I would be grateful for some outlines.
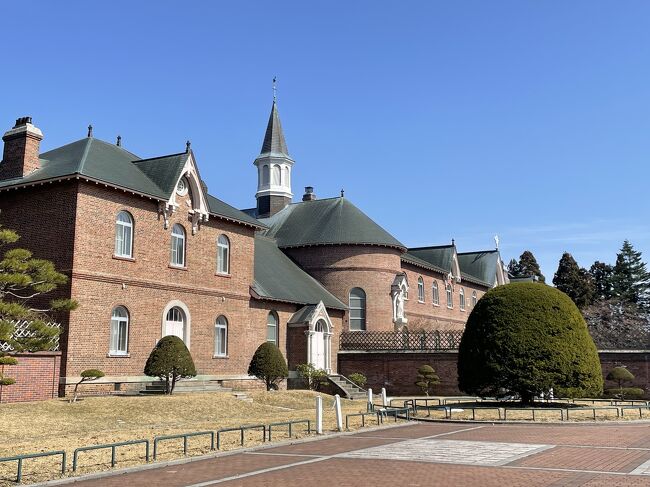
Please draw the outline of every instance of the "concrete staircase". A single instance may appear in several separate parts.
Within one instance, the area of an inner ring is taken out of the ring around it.
[[[345,398],[354,400],[357,399],[367,399],[367,392],[356,385],[345,377],[339,374],[331,374],[333,375],[328,375],[328,379],[341,391],[342,391]]]
[[[191,380],[183,380],[176,383],[174,390],[174,394],[205,392],[229,392],[233,389],[223,387],[220,383],[213,381]],[[164,394],[165,390],[165,381],[155,381],[146,385],[145,389],[141,390],[140,393],[145,395]]]

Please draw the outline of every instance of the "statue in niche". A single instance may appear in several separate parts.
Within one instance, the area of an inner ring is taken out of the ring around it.
[[[408,289],[408,285],[405,274],[398,274],[391,286],[391,292],[393,307],[393,319],[396,329],[398,329],[405,325],[408,321],[405,316],[404,303]]]

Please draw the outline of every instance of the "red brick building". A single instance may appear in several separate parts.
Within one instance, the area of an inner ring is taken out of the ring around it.
[[[59,382],[63,393],[85,368],[99,368],[107,374],[101,381],[106,389],[137,387],[152,380],[142,372],[150,350],[163,335],[173,334],[182,338],[192,353],[200,379],[238,386],[251,384],[246,370],[256,347],[265,340],[275,341],[287,358],[291,370],[306,361],[335,374],[340,332],[407,329],[462,329],[473,305],[489,288],[508,281],[497,250],[458,254],[455,245],[408,249],[344,197],[317,199],[312,188],[307,188],[301,202],[292,203],[291,174],[293,167],[274,101],[260,156],[253,162],[258,169],[257,206],[240,211],[210,194],[190,145],[181,153],[143,159],[120,146],[94,138],[90,127],[87,138],[41,153],[42,132],[27,118],[18,119],[14,127],[5,133],[3,157],[0,167],[0,224],[21,234],[19,244],[32,250],[35,256],[52,260],[71,280],[59,294],[78,300],[80,307],[63,318]]]

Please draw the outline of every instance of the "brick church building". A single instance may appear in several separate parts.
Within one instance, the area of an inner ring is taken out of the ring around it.
[[[32,250],[35,256],[53,261],[71,279],[60,295],[78,300],[80,307],[62,318],[61,359],[58,377],[61,394],[77,381],[82,370],[97,367],[107,375],[100,380],[106,390],[137,388],[153,379],[143,375],[144,363],[159,338],[171,334],[181,337],[192,353],[200,379],[237,387],[253,386],[246,369],[257,346],[267,340],[276,343],[287,359],[290,370],[305,362],[336,374],[340,333],[423,329],[462,330],[472,307],[489,288],[508,282],[498,250],[459,253],[454,244],[409,249],[343,196],[317,200],[312,187],[307,187],[301,201],[293,202],[292,173],[295,161],[290,157],[274,100],[260,155],[253,161],[257,169],[256,207],[239,211],[211,193],[189,144],[182,153],[143,158],[116,144],[94,138],[90,127],[87,137],[41,153],[42,132],[25,116],[3,135],[4,148],[0,171],[0,224],[21,234],[20,245]]]

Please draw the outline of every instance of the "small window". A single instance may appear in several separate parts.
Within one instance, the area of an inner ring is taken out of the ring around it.
[[[421,276],[418,279],[418,301],[422,303],[425,301],[425,295],[424,282]]]
[[[433,303],[435,306],[439,306],[439,290],[437,281],[434,280],[432,288],[432,299]]]
[[[262,168],[262,184],[264,185],[268,185],[269,183],[269,173],[270,175],[269,167],[268,165],[264,165]]]
[[[453,292],[451,284],[447,284],[446,287],[446,291],[447,307],[451,309],[452,307],[453,309]]]
[[[473,309],[476,305],[478,300],[477,295],[477,293],[478,292],[474,291],[472,293],[472,301],[471,304]]]
[[[112,310],[110,333],[110,342],[109,355],[126,355],[128,352],[128,338],[129,316],[127,309],[121,305]]]
[[[318,320],[314,327],[314,330],[316,333],[320,333],[324,332],[324,328],[325,329],[323,320]]]
[[[366,331],[366,294],[364,290],[358,287],[351,290],[349,296],[349,324],[350,330],[357,331]]]
[[[221,274],[229,274],[229,253],[230,243],[228,237],[225,235],[219,235],[217,243],[217,272]]]
[[[176,191],[179,196],[185,196],[188,192],[189,187],[189,183],[186,177],[182,177],[179,181],[177,185]]]
[[[181,267],[185,267],[185,231],[183,227],[179,224],[174,224],[172,229],[171,250],[171,265]]]
[[[219,316],[215,323],[215,356],[223,357],[227,356],[228,321],[224,316]]]
[[[278,164],[272,166],[272,170],[271,174],[272,178],[272,185],[280,185],[282,184],[281,177],[281,169],[280,165],[276,165]]]
[[[278,345],[278,326],[279,320],[276,313],[272,311],[268,314],[267,321],[267,341]]]
[[[460,309],[461,311],[465,311],[465,298],[464,289],[461,287],[459,291],[459,303]]]
[[[115,256],[121,257],[132,258],[133,224],[133,220],[130,214],[124,210],[118,213],[116,220],[115,239],[115,248],[114,250]]]

